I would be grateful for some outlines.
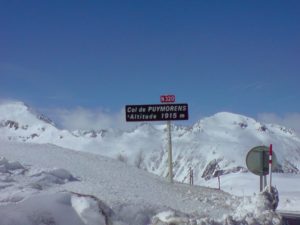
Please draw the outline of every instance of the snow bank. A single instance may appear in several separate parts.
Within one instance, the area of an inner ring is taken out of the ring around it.
[[[268,224],[277,225],[280,218],[270,209],[268,204],[264,204],[267,198],[262,197],[248,198],[239,198],[218,190],[196,186],[191,186],[177,183],[171,184],[158,177],[136,168],[114,160],[96,155],[64,149],[51,145],[34,145],[7,142],[2,144],[0,154],[11,159],[24,163],[24,169],[10,170],[6,167],[5,172],[0,173],[0,184],[3,190],[0,194],[0,216],[8,215],[4,224],[39,225],[43,224],[60,225],[142,225],[218,225],[224,224],[262,225]],[[10,164],[8,160],[2,158],[3,165]],[[77,179],[72,174],[76,175]]]
[[[0,219],[1,217],[0,225],[15,225],[19,224],[26,225],[108,225],[105,215],[101,214],[97,203],[92,199],[88,197],[79,197],[71,193],[63,192],[65,193],[43,194],[32,196],[17,204],[0,205]]]
[[[59,168],[56,168],[52,169],[46,169],[36,171],[32,171],[28,173],[32,179],[32,181],[29,185],[38,189],[43,189],[56,184],[64,184],[68,182],[77,181],[78,181],[78,179],[74,177],[71,173],[64,169]]]
[[[6,158],[2,157],[0,157],[0,172],[3,173],[12,172],[18,170],[23,170],[25,169],[20,163],[15,161],[16,162],[8,162],[8,160]]]
[[[189,223],[189,219],[185,217],[179,216],[173,211],[166,211],[162,212],[153,217],[151,224],[153,225],[157,225],[162,224],[160,225],[167,224],[175,224],[173,225],[182,224],[187,224]]]
[[[237,210],[234,216],[235,219],[245,221],[245,224],[249,224],[253,225],[258,224],[270,225],[281,224],[281,218],[275,211],[278,205],[279,199],[277,188],[273,187],[270,193],[267,187],[264,191],[252,197],[245,197],[241,203],[237,208]]]
[[[5,157],[0,157],[0,189],[3,189],[0,193],[0,204],[15,203],[21,201],[34,194],[38,193],[43,190],[46,190],[53,187],[77,180],[71,173],[64,169],[55,168],[53,169],[42,169],[27,165],[27,166],[22,165],[20,162],[16,161],[9,162]]]
[[[111,219],[113,217],[113,213],[111,209],[104,203],[98,199],[94,196],[89,195],[85,195],[77,193],[72,193],[71,204],[74,209],[84,223],[88,225],[105,225],[112,224]]]
[[[273,177],[272,180],[273,184],[277,189],[279,193],[280,201],[279,200],[278,210],[295,211],[300,211],[300,181],[299,183],[300,175],[298,174],[285,174],[273,173]],[[234,195],[241,196],[241,197],[248,196],[258,195],[260,187],[259,176],[255,175],[251,173],[238,173],[234,174],[230,174],[221,176],[221,190],[225,191]],[[219,179],[215,178],[201,184],[213,188],[218,188],[218,180]]]
[[[10,225],[15,225],[19,224],[26,225],[38,225],[43,224],[48,225],[52,224],[59,225],[84,225],[79,217],[70,205],[70,194],[64,193],[56,193],[58,194],[44,195],[38,195],[30,197],[25,200],[20,202],[17,204],[9,204],[0,206],[0,212],[1,224]]]
[[[19,224],[26,225],[107,225],[108,216],[105,216],[108,208],[105,204],[99,204],[100,201],[91,196],[84,196],[73,193],[66,192],[54,191],[56,186],[65,184],[74,181],[78,181],[69,171],[60,168],[46,169],[36,168],[32,166],[24,166],[17,161],[11,162],[4,157],[0,157],[0,189],[3,189],[0,193],[0,225],[15,225]]]

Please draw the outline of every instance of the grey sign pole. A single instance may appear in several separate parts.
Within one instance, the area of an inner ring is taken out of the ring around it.
[[[161,103],[165,103],[163,104],[137,105],[126,105],[125,110],[126,114],[125,114],[127,123],[128,122],[153,121],[167,121],[167,131],[168,147],[167,145],[168,151],[168,174],[170,183],[173,183],[173,172],[172,149],[171,126],[171,120],[188,120],[189,115],[188,114],[188,104],[184,103],[178,104],[172,103],[176,100],[174,95],[166,95],[161,97]]]
[[[168,139],[168,156],[169,172],[169,179],[170,183],[173,183],[173,170],[172,153],[172,146],[171,129],[171,121],[169,121],[171,120],[167,121],[167,125]]]
[[[260,191],[264,191],[262,190],[267,186],[267,182],[266,175],[271,175],[270,171],[274,170],[277,166],[277,161],[276,156],[274,152],[270,153],[269,152],[269,148],[265,146],[259,146],[252,148],[248,153],[246,159],[246,164],[248,169],[253,173],[259,176],[260,176]],[[273,159],[271,164],[269,159],[270,158],[269,154],[272,154]]]
[[[263,175],[260,175],[260,192],[264,191],[263,190]]]

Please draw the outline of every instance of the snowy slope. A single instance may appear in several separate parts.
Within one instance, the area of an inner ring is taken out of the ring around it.
[[[2,190],[0,194],[0,224],[6,225],[11,224],[33,225],[42,224],[69,225],[105,225],[109,224],[120,225],[146,225],[189,224],[200,225],[243,224],[247,225],[254,224],[280,224],[280,218],[270,209],[270,203],[265,195],[261,195],[250,198],[239,198],[217,190],[176,183],[172,185],[159,177],[112,159],[107,158],[97,155],[60,148],[53,145],[45,145],[29,144],[1,141],[0,155],[5,158],[1,158],[0,167],[0,183]]]
[[[299,173],[300,165],[300,137],[291,130],[277,125],[269,124],[262,124],[250,118],[232,113],[222,112],[201,120],[191,127],[172,126],[174,174],[176,180],[187,182],[187,176],[190,167],[194,169],[195,183],[200,184],[205,179],[211,179],[216,170],[221,170],[222,174],[246,171],[245,159],[248,151],[255,146],[273,144],[280,166],[278,171],[285,172]],[[36,143],[51,143],[56,145],[81,151],[91,152],[119,160],[164,177],[167,177],[167,138],[165,125],[142,124],[129,131],[106,130],[90,131],[71,131],[57,129],[53,124],[21,102],[12,102],[0,105],[0,138],[17,141]]]

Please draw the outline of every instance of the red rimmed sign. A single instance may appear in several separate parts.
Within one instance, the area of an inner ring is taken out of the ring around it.
[[[160,98],[160,102],[163,103],[174,103],[175,101],[175,95],[161,95]]]

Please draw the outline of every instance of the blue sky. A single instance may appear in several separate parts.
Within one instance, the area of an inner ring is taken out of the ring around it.
[[[160,94],[175,94],[177,102],[189,104],[191,123],[202,117],[222,111],[238,113],[256,118],[288,120],[290,114],[298,119],[300,92],[300,1],[230,1],[185,1],[181,0],[125,1],[31,1],[1,0],[0,15],[1,36],[0,41],[0,98],[24,101],[41,111],[56,113],[85,111],[95,116],[101,112],[103,116],[116,115],[128,104],[150,104],[159,103]]]

